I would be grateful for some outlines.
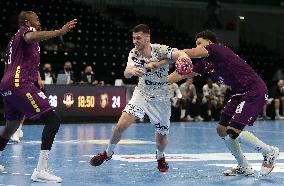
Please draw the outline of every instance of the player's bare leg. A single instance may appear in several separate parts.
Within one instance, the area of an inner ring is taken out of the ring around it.
[[[1,131],[0,136],[0,157],[7,144],[10,138],[13,134],[18,128],[20,124],[20,121],[18,120],[11,121],[7,120],[6,123],[6,124],[3,130]],[[2,165],[0,165],[0,172],[4,171],[4,166]]]
[[[134,123],[137,118],[133,115],[125,112],[123,112],[118,122],[114,128],[113,129],[112,135],[107,148],[106,150],[93,157],[90,161],[90,164],[93,166],[98,166],[102,164],[105,160],[110,160],[114,152],[114,150],[117,144],[120,140],[122,136],[122,133],[133,123]]]
[[[168,143],[168,139],[167,135],[162,135],[157,132],[156,133],[156,148],[157,146],[156,156],[158,164],[158,167],[156,167],[160,170],[159,171],[163,172],[167,172],[169,168],[168,164],[165,160],[164,151]]]

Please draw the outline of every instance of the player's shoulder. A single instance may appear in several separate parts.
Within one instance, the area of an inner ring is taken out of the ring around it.
[[[29,32],[33,32],[37,30],[33,27],[25,26],[26,25],[22,26],[21,26],[18,31],[18,32],[22,33]]]
[[[203,47],[207,48],[228,48],[226,46],[220,43],[212,43]]]
[[[138,56],[139,55],[138,51],[135,47],[131,49],[129,53],[129,55],[134,56]]]
[[[164,47],[170,47],[164,44],[152,43],[150,44],[151,48],[158,49],[162,49]]]

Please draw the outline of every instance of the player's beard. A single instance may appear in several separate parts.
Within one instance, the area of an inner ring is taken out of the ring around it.
[[[143,52],[144,48],[145,50],[145,45],[141,45],[143,44],[136,46],[135,47],[139,52]]]

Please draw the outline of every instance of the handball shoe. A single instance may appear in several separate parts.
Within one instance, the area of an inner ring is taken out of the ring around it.
[[[234,176],[238,175],[249,176],[254,174],[254,171],[252,167],[251,166],[243,167],[239,165],[235,168],[231,168],[223,172],[224,175],[227,176]]]
[[[107,161],[111,159],[113,154],[111,156],[107,156],[107,152],[106,151],[102,151],[104,152],[99,153],[90,160],[90,164],[93,166],[99,166],[105,161]]]
[[[53,175],[51,171],[47,169],[40,170],[34,169],[34,171],[31,177],[31,180],[35,182],[47,182],[60,183],[62,182],[62,178],[61,178],[57,176]]]
[[[158,166],[157,167],[160,172],[167,172],[169,168],[168,164],[165,160],[165,157],[163,157],[157,160],[158,164]]]
[[[279,154],[279,149],[276,147],[272,147],[272,151],[262,156],[264,157],[264,158],[260,172],[261,175],[264,176],[268,175],[273,169],[275,164],[275,161]]]

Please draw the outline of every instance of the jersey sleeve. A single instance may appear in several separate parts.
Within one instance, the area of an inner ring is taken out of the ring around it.
[[[217,44],[210,44],[203,47],[208,51],[208,56],[212,56],[213,54],[213,50],[214,52],[215,46]]]
[[[174,49],[175,48],[170,47],[166,45],[163,45],[155,44],[156,46],[159,50],[159,58],[162,59],[172,59],[172,53]]]
[[[33,27],[28,27],[24,26],[21,28],[22,36],[21,35],[22,39],[24,38],[25,34],[29,32],[33,32],[37,30]]]
[[[134,49],[132,49],[129,53],[128,57],[127,66],[127,67],[131,66],[135,66],[135,60],[137,63],[138,59],[135,54]]]

